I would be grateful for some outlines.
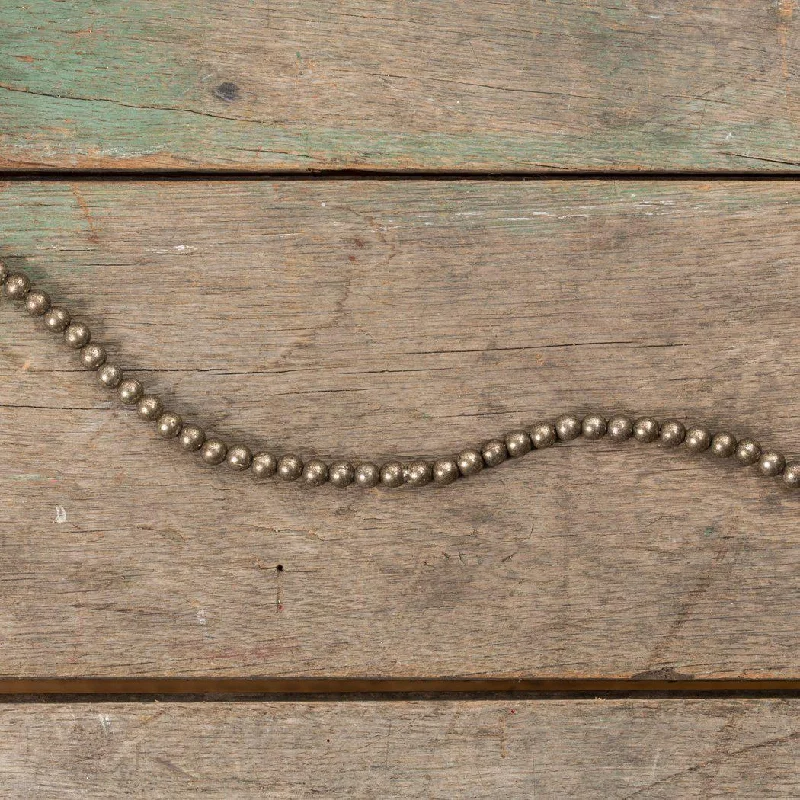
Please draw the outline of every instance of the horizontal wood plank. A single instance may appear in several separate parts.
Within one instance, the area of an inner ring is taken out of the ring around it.
[[[302,182],[7,183],[0,188],[1,256],[25,269],[95,327],[97,339],[180,412],[231,439],[318,454],[379,458],[446,452],[569,409],[640,412],[706,422],[800,454],[798,419],[800,268],[796,258],[800,203],[790,182]],[[113,404],[54,339],[5,303],[0,308],[0,581],[0,674],[7,676],[326,676],[693,677],[796,678],[800,673],[798,497],[740,468],[645,446],[581,442],[541,452],[440,492],[307,490],[278,483],[257,486],[224,470],[201,467]]]
[[[800,84],[797,60],[799,19],[797,0],[743,0],[734,4],[658,1],[599,3],[578,0],[447,3],[360,0],[343,4],[303,0],[161,0],[149,3],[33,0],[5,6],[0,41],[0,166],[6,169],[314,170],[318,169],[518,171],[600,170],[795,171],[800,165]]]

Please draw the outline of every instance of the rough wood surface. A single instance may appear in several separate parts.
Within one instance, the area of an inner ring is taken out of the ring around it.
[[[800,96],[797,0],[750,0],[716,4],[651,0],[600,3],[581,0],[446,3],[361,0],[342,4],[305,0],[161,0],[147,3],[31,0],[24,4],[3,2],[0,44],[0,165],[9,169],[56,168],[308,170],[326,168],[454,170],[796,170],[800,164]]]
[[[500,701],[153,703],[75,703],[0,707],[0,777],[8,797],[19,798],[243,798],[443,798],[600,798],[604,800],[731,797],[748,798],[796,798],[800,792],[797,751],[800,702],[785,700],[634,700],[538,701],[511,699]]]
[[[792,182],[229,182],[7,183],[0,192],[3,256],[25,268],[95,326],[97,337],[179,410],[227,436],[302,452],[383,457],[450,450],[566,409],[637,410],[729,427],[800,456],[798,413],[800,269],[797,259],[800,202]],[[305,491],[294,485],[255,486],[223,470],[200,467],[110,402],[63,348],[5,303],[0,309],[0,581],[1,675],[414,676],[418,675],[800,677],[798,496],[731,466],[642,446],[580,443],[545,451],[444,491]]]

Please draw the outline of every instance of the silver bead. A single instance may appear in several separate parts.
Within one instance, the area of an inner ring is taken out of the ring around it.
[[[786,485],[791,488],[800,488],[800,462],[796,462],[787,465],[784,471],[783,480]]]
[[[603,416],[596,414],[591,414],[584,418],[582,424],[582,433],[585,438],[592,440],[597,440],[605,436],[607,429],[607,422]]]
[[[559,441],[565,442],[575,440],[581,435],[582,427],[582,419],[574,415],[568,414],[559,417],[555,423],[555,427]]]
[[[161,415],[157,421],[156,428],[158,434],[162,437],[166,439],[174,438],[178,436],[182,427],[182,420],[180,416],[173,412],[166,412]]]
[[[542,422],[535,425],[530,432],[530,436],[534,449],[541,449],[552,446],[557,441],[557,432],[555,426],[547,422]]]
[[[76,349],[80,349],[90,342],[91,338],[91,333],[89,328],[85,323],[79,322],[71,322],[64,332],[64,340],[67,345]]]
[[[393,461],[385,464],[381,467],[380,474],[380,479],[381,485],[391,488],[396,488],[403,485],[404,480],[404,472],[403,465],[399,462]]]
[[[782,474],[786,466],[786,459],[784,455],[777,452],[771,451],[763,453],[759,461],[758,468],[762,475],[766,477],[774,477]]]
[[[194,452],[200,449],[203,445],[205,441],[205,431],[199,426],[195,424],[187,424],[182,427],[179,439],[179,444],[182,449],[188,452]]]
[[[518,458],[530,452],[532,448],[532,443],[529,434],[525,431],[520,430],[511,432],[506,434],[505,441],[508,456],[512,458]]]
[[[252,461],[252,454],[249,448],[243,445],[235,445],[228,449],[226,460],[227,466],[232,469],[237,471],[241,471],[249,468]]]
[[[89,344],[81,349],[80,359],[82,364],[86,369],[93,370],[99,369],[107,361],[107,351],[103,346],[95,344]]]
[[[329,472],[329,479],[330,483],[339,488],[345,488],[352,484],[355,478],[355,469],[349,462],[339,461],[330,465]]]
[[[608,427],[608,437],[615,442],[623,442],[629,440],[633,435],[634,424],[632,419],[626,416],[614,416],[609,420]]]
[[[282,480],[289,481],[293,481],[297,479],[301,476],[303,469],[303,462],[299,457],[293,454],[285,454],[278,460],[277,474]]]
[[[200,452],[202,460],[207,464],[215,466],[220,464],[225,460],[227,453],[227,446],[222,440],[216,439],[207,439],[203,444]]]
[[[49,295],[45,292],[40,290],[33,290],[28,293],[25,299],[25,308],[28,314],[35,317],[39,317],[44,315],[50,310],[51,302]]]
[[[746,439],[740,441],[736,449],[736,458],[740,465],[745,466],[750,466],[754,464],[760,459],[762,451],[760,445],[756,442],[750,439]]]
[[[727,458],[731,456],[736,452],[737,442],[736,438],[732,435],[728,433],[722,432],[714,435],[712,439],[710,447],[712,454],[720,458]]]
[[[378,485],[380,481],[380,470],[378,466],[372,463],[362,463],[357,466],[355,470],[355,483],[362,488],[372,488]]]
[[[686,432],[685,439],[685,446],[690,452],[699,453],[708,450],[711,444],[711,434],[705,428],[699,427],[693,427]]]
[[[66,309],[59,307],[52,307],[44,316],[44,324],[47,329],[55,333],[63,333],[68,326],[71,320],[71,316]]]
[[[31,288],[31,283],[26,275],[19,273],[12,273],[8,275],[3,286],[3,290],[7,297],[15,302],[20,303],[24,300]]]
[[[484,462],[487,466],[492,467],[497,466],[507,460],[508,454],[505,442],[500,440],[491,440],[484,444],[481,451]]]
[[[455,459],[451,458],[442,458],[436,460],[433,465],[433,479],[435,484],[443,486],[448,485],[452,483],[459,478],[460,473],[458,465]]]
[[[151,395],[146,395],[138,402],[137,409],[137,413],[140,418],[146,421],[155,421],[160,417],[164,410],[162,401],[158,397]]]
[[[329,475],[328,465],[319,459],[312,459],[304,465],[302,473],[302,480],[306,485],[314,487],[320,486],[327,482]]]
[[[144,393],[144,389],[142,385],[138,380],[132,379],[124,379],[119,385],[119,398],[124,405],[136,405]]]
[[[679,445],[684,441],[686,434],[685,426],[679,421],[675,420],[668,420],[661,425],[661,429],[659,437],[659,442],[661,446],[668,447],[674,447]]]
[[[117,365],[111,364],[104,364],[98,371],[98,381],[107,388],[112,389],[117,388],[123,380],[123,371]]]
[[[469,448],[460,452],[456,458],[456,462],[460,473],[464,476],[470,476],[476,474],[482,470],[484,466],[483,459],[481,453],[477,450]]]
[[[652,443],[658,439],[660,431],[660,423],[652,417],[644,417],[635,422],[633,431],[633,435],[636,440],[643,443]]]
[[[278,460],[276,456],[270,453],[264,452],[259,452],[253,456],[251,470],[255,478],[261,480],[274,476],[277,472]]]
[[[404,480],[408,485],[418,487],[426,485],[432,481],[433,475],[432,466],[430,462],[423,460],[415,460],[408,464],[404,471]]]

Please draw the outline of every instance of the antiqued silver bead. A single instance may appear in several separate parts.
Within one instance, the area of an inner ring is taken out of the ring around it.
[[[529,434],[525,431],[520,430],[507,433],[505,437],[505,442],[507,453],[510,458],[518,458],[530,452],[532,448],[532,443]]]
[[[200,449],[203,445],[206,439],[205,432],[201,427],[195,424],[187,424],[182,427],[179,437],[179,444],[182,449],[188,452],[194,452]]]
[[[114,389],[118,387],[122,381],[124,376],[121,368],[114,364],[105,363],[98,371],[98,380],[101,385],[110,389]]]
[[[227,453],[227,446],[222,440],[216,439],[207,439],[202,446],[200,452],[202,460],[207,464],[216,466],[220,464],[225,460]]]
[[[650,443],[654,442],[658,439],[660,432],[660,423],[652,417],[645,417],[637,420],[634,425],[633,435],[636,440],[643,443]]]
[[[329,470],[327,464],[318,459],[312,459],[304,465],[302,473],[302,480],[306,485],[314,487],[320,486],[327,482],[329,477]]]
[[[158,419],[156,425],[156,430],[159,436],[166,439],[174,438],[179,435],[182,427],[182,418],[177,414],[173,412],[164,412]]]
[[[432,481],[432,466],[430,462],[421,459],[410,462],[405,468],[404,473],[404,479],[407,484],[411,486],[418,487],[426,485]]]
[[[119,393],[120,401],[125,405],[136,405],[144,393],[144,388],[139,380],[133,379],[124,379],[119,385]]]
[[[433,465],[433,479],[435,484],[442,486],[449,485],[458,479],[460,475],[459,467],[454,458],[442,458],[436,460]]]
[[[555,423],[555,427],[558,439],[563,442],[575,440],[581,435],[582,429],[582,419],[576,415],[568,414],[559,417]]]
[[[27,276],[21,273],[12,273],[8,275],[3,286],[3,290],[6,296],[14,302],[21,303],[31,289],[31,283]]]
[[[484,466],[482,455],[478,450],[469,448],[460,452],[456,458],[456,462],[460,473],[464,476],[470,476],[476,474],[482,470]]]
[[[345,461],[338,461],[331,464],[329,470],[329,480],[331,484],[338,488],[345,488],[351,485],[355,478],[355,470],[353,465]]]
[[[256,479],[261,480],[269,478],[273,476],[277,473],[278,461],[277,457],[271,453],[265,452],[259,452],[253,456],[251,467],[251,471]]]
[[[495,467],[507,460],[508,456],[508,452],[504,441],[498,440],[490,440],[483,445],[481,452],[485,464],[490,467]]]
[[[289,481],[297,480],[301,476],[303,469],[303,462],[297,455],[291,454],[286,454],[281,456],[278,462],[277,473],[282,480]]]
[[[552,446],[557,441],[557,432],[555,426],[548,422],[540,422],[533,426],[530,432],[530,436],[534,449],[542,449]]]
[[[597,440],[605,436],[607,429],[607,424],[606,420],[603,416],[596,414],[590,414],[583,419],[582,426],[582,435],[586,438],[592,440]]]
[[[396,488],[402,486],[404,479],[404,470],[403,465],[399,462],[393,461],[385,464],[381,467],[380,474],[380,479],[381,485],[391,488]]]
[[[608,424],[608,436],[612,441],[620,443],[628,440],[633,436],[634,426],[633,420],[629,417],[622,415],[611,417]]]
[[[758,462],[761,456],[762,450],[760,445],[752,439],[744,439],[739,442],[736,449],[736,458],[739,464],[743,466],[751,466]]]
[[[674,447],[679,445],[684,441],[686,434],[685,426],[679,421],[675,420],[669,420],[662,423],[659,438],[659,445],[666,447]]]
[[[250,467],[252,460],[252,454],[249,448],[243,445],[234,445],[227,450],[226,460],[227,466],[232,469],[238,471],[242,471]]]
[[[52,307],[44,316],[44,324],[47,329],[55,333],[63,333],[69,325],[71,320],[71,315],[67,310],[61,307]]]
[[[372,488],[378,485],[380,481],[380,470],[378,466],[373,463],[360,463],[355,470],[355,484],[362,488]]]
[[[49,296],[46,292],[39,290],[31,290],[25,298],[25,308],[28,314],[34,317],[39,317],[44,315],[50,310],[51,304],[51,300]]]
[[[89,328],[85,323],[79,322],[71,322],[64,332],[64,340],[67,345],[76,349],[80,349],[90,342],[91,338],[91,333]]]
[[[736,451],[737,445],[737,441],[735,437],[728,433],[722,432],[714,435],[711,442],[710,449],[713,455],[720,458],[727,458],[732,456]]]
[[[800,488],[800,462],[796,462],[787,465],[783,474],[783,480],[787,487],[792,488]]]
[[[707,429],[700,427],[693,427],[686,431],[685,440],[685,446],[688,451],[695,453],[699,453],[708,450],[711,444],[711,434]]]
[[[103,346],[96,344],[89,344],[82,348],[80,355],[81,364],[87,369],[92,370],[96,370],[105,364],[107,357],[107,351]]]
[[[783,454],[773,451],[763,453],[758,463],[758,468],[761,474],[767,477],[774,477],[782,474],[786,466],[786,459]]]
[[[146,421],[155,421],[160,417],[164,410],[163,403],[157,396],[151,395],[146,395],[140,399],[137,405],[137,415],[142,419]]]

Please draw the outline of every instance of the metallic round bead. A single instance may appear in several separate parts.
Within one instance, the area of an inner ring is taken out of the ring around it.
[[[3,290],[8,298],[13,301],[19,303],[23,301],[28,293],[31,289],[31,283],[26,275],[19,273],[12,273],[8,275],[3,286]]]
[[[183,426],[179,437],[179,444],[182,449],[189,452],[194,452],[200,449],[203,445],[205,441],[205,432],[200,426],[193,424],[188,424]]]
[[[173,412],[165,412],[158,418],[156,426],[157,433],[163,438],[168,439],[177,437],[180,434],[182,426],[182,420],[180,416]]]
[[[227,445],[222,441],[218,439],[209,439],[204,442],[201,451],[201,457],[204,462],[210,465],[219,465],[225,460],[227,453]]]
[[[96,370],[105,364],[107,357],[107,351],[103,346],[95,344],[90,344],[82,348],[80,355],[80,359],[83,366],[87,369],[92,370]]]
[[[584,418],[582,424],[582,433],[585,438],[592,440],[597,440],[605,436],[607,429],[607,424],[606,420],[603,416],[596,414],[591,414]]]
[[[762,451],[761,446],[753,440],[746,439],[740,441],[736,449],[736,458],[740,465],[745,466],[750,466],[754,464],[760,459]]]
[[[800,462],[796,462],[787,465],[783,474],[783,482],[790,488],[800,488]]]
[[[518,458],[530,452],[532,448],[532,443],[529,434],[524,430],[509,432],[505,437],[505,442],[507,453],[510,458]]]
[[[632,419],[626,416],[614,416],[609,420],[608,427],[608,435],[611,440],[615,442],[623,442],[629,440],[633,435],[634,427],[634,423]]]
[[[404,466],[399,462],[393,461],[385,464],[381,467],[380,474],[380,479],[381,485],[391,488],[401,487],[404,482]]]
[[[378,485],[380,481],[380,470],[378,466],[372,463],[362,463],[357,466],[355,470],[355,484],[362,488],[372,488]]]
[[[643,443],[652,443],[658,439],[660,431],[660,425],[658,421],[653,418],[646,417],[637,420],[634,425],[633,435],[636,440]]]
[[[661,429],[659,437],[659,442],[661,446],[668,447],[675,447],[681,444],[684,440],[686,436],[686,430],[684,425],[680,422],[676,420],[668,420],[661,425]]]
[[[433,479],[435,484],[442,486],[451,484],[458,479],[460,474],[459,467],[454,458],[443,458],[435,461],[433,465]]]
[[[252,454],[249,448],[243,445],[236,445],[229,448],[226,458],[227,467],[237,471],[242,471],[249,468],[252,462]]]
[[[64,340],[67,345],[76,349],[80,349],[90,342],[91,338],[91,333],[89,328],[85,323],[77,322],[71,322],[64,332]]]
[[[355,468],[348,462],[337,461],[331,464],[329,471],[329,480],[331,484],[339,488],[345,488],[352,484],[355,478]]]
[[[28,314],[35,317],[40,317],[47,313],[51,307],[51,301],[50,297],[46,292],[39,290],[33,290],[28,293],[25,299],[25,308]]]
[[[737,444],[736,438],[731,434],[722,432],[714,435],[711,441],[710,449],[712,454],[720,458],[727,458],[732,456],[736,452]]]
[[[582,419],[574,415],[568,414],[558,418],[555,423],[555,427],[558,439],[563,442],[575,440],[581,435],[582,429]]]
[[[685,441],[685,445],[686,449],[693,453],[699,453],[708,450],[711,444],[711,434],[707,429],[700,427],[693,427],[686,432]]]
[[[264,452],[259,452],[253,456],[251,470],[255,478],[261,480],[274,476],[277,472],[278,460],[276,456],[270,453]]]
[[[121,402],[125,405],[135,405],[142,397],[144,393],[144,389],[142,385],[138,380],[132,379],[124,379],[119,385],[119,395]]]
[[[107,388],[112,389],[117,388],[123,380],[123,372],[121,368],[114,364],[104,364],[98,371],[98,381]]]
[[[481,453],[477,450],[469,448],[460,452],[456,458],[456,462],[460,473],[464,476],[470,476],[476,474],[482,470],[484,466],[483,459]]]
[[[490,467],[495,467],[507,460],[508,456],[508,452],[505,442],[500,440],[490,440],[483,445],[481,452],[485,464]]]
[[[766,477],[774,477],[782,474],[786,466],[786,459],[784,455],[778,452],[770,451],[762,454],[758,464],[758,468],[762,475]]]
[[[52,307],[44,316],[44,324],[47,329],[55,333],[61,333],[65,331],[71,320],[71,316],[66,309],[59,307]]]
[[[161,416],[164,410],[163,403],[158,397],[151,395],[145,395],[139,402],[137,406],[137,413],[140,418],[146,421],[155,421]]]
[[[433,472],[431,463],[424,460],[415,460],[407,465],[404,471],[404,480],[409,486],[419,487],[429,484],[433,478]]]
[[[293,481],[299,478],[303,471],[303,462],[299,457],[293,454],[285,454],[278,460],[277,473],[282,480],[289,481]]]
[[[537,424],[530,430],[530,435],[533,447],[536,449],[542,449],[554,445],[557,440],[557,432],[555,426],[548,422],[542,422]]]
[[[313,459],[305,464],[302,473],[302,480],[306,485],[314,487],[320,486],[327,482],[329,477],[329,470],[327,464],[318,459]]]

